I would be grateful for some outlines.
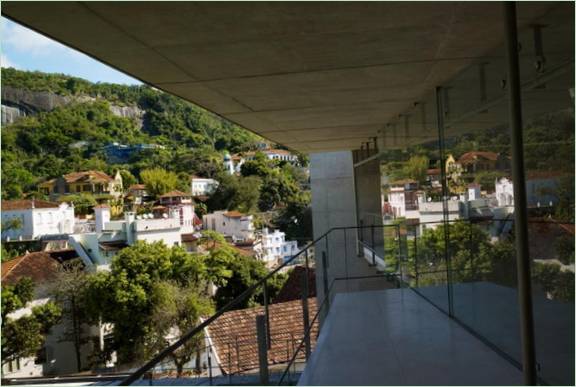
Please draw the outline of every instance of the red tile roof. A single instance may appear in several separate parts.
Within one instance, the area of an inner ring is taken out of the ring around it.
[[[432,168],[427,170],[427,175],[440,175],[441,173],[441,169],[439,168]]]
[[[264,306],[260,306],[251,308],[226,312],[216,320],[208,326],[207,330],[211,338],[218,356],[222,370],[226,374],[254,369],[259,367],[258,349],[256,331],[256,316],[264,313]],[[304,334],[302,304],[300,300],[269,305],[270,327],[271,347],[268,351],[268,361],[270,365],[285,363],[293,356],[293,349],[298,346]],[[311,322],[316,313],[317,309],[315,298],[309,298],[308,303],[309,317]],[[318,320],[313,325],[311,336],[311,347],[315,347],[318,330]],[[298,358],[304,358],[304,351],[300,351]]]
[[[225,212],[223,215],[229,218],[240,218],[244,216],[246,216],[245,215],[237,211],[227,211],[229,212]]]
[[[147,187],[143,184],[134,184],[129,187],[129,190],[145,190],[146,188]]]
[[[104,182],[110,182],[115,180],[105,173],[100,171],[89,170],[91,171],[78,172],[74,172],[63,176],[67,183],[71,183],[81,181]]]
[[[482,158],[487,160],[496,161],[498,158],[498,154],[493,152],[487,151],[472,151],[464,154],[459,158],[459,162],[464,164],[473,162],[479,158]]]
[[[60,250],[62,251],[40,252],[33,252],[2,263],[1,268],[2,272],[1,275],[2,283],[9,284],[14,284],[24,277],[30,277],[34,283],[42,283],[53,279],[57,272],[61,262],[78,257],[74,250]]]
[[[290,272],[289,276],[284,285],[280,290],[276,297],[273,300],[274,303],[280,303],[297,300],[301,300],[302,296],[302,279],[305,275],[306,269],[302,266],[295,266],[293,270]],[[316,292],[315,271],[313,267],[308,270],[308,297],[316,297]]]
[[[274,154],[287,155],[291,155],[293,154],[289,151],[281,149],[268,149],[261,151],[266,154]]]
[[[191,195],[181,191],[177,190],[173,190],[160,196],[160,198],[171,197],[191,197]]]
[[[403,186],[407,184],[412,184],[416,183],[416,181],[412,179],[402,179],[400,180],[394,181],[389,183],[391,187],[392,186]]]
[[[1,208],[3,211],[18,210],[31,209],[33,205],[35,208],[58,208],[60,203],[56,203],[42,200],[8,200],[1,202]]]

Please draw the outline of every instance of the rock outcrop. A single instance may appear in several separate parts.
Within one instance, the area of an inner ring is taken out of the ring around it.
[[[1,120],[2,125],[10,124],[22,117],[35,114],[42,111],[50,111],[56,108],[72,103],[95,101],[96,98],[84,95],[72,96],[63,96],[49,92],[33,91],[6,86],[2,88],[1,97],[2,101]],[[145,112],[136,106],[120,106],[111,104],[110,109],[113,114],[117,116],[136,120],[142,128]]]

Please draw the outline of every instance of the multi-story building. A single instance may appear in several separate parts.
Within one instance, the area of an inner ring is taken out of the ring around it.
[[[133,204],[139,205],[150,199],[150,196],[144,184],[132,184],[128,189],[125,199]]]
[[[184,219],[181,215],[180,208],[176,207],[170,208],[167,213],[163,212],[159,217],[152,214],[137,215],[133,212],[125,211],[123,220],[111,220],[109,205],[100,205],[94,208],[95,216],[95,232],[73,234],[69,235],[69,242],[87,266],[94,268],[107,267],[116,253],[126,246],[130,246],[139,241],[150,243],[160,241],[170,247],[183,245],[183,239],[187,241],[189,239],[188,235],[194,231],[193,209],[191,216],[186,210]]]
[[[194,222],[195,218],[194,205],[191,195],[177,190],[175,190],[159,196],[159,205],[153,208],[155,216],[165,218],[169,217],[171,213],[176,213],[180,221],[181,231],[183,233],[191,233],[195,231],[195,226]]]
[[[66,203],[57,203],[33,199],[31,200],[16,200],[2,201],[2,212],[1,216],[3,228],[11,221],[20,227],[14,227],[2,232],[2,239],[12,240],[17,239],[26,240],[37,239],[43,236],[73,233],[75,224],[74,208]]]
[[[463,154],[458,160],[459,163],[465,173],[474,173],[482,171],[488,171],[503,170],[509,167],[508,158],[503,154],[487,151],[471,151]]]
[[[203,216],[203,228],[216,231],[224,235],[229,237],[234,241],[250,241],[255,239],[255,229],[253,223],[253,216],[244,214],[237,211],[216,211],[213,213],[207,214]]]
[[[264,228],[259,236],[260,240],[255,244],[254,248],[257,258],[261,260],[271,267],[281,264],[299,252],[298,246],[296,241],[285,241],[285,233],[278,230],[271,231],[267,228]]]
[[[529,207],[551,207],[558,203],[559,196],[557,192],[559,188],[560,180],[563,176],[568,176],[564,173],[555,171],[531,171],[526,174],[526,199]],[[514,196],[513,183],[511,177],[503,177],[496,180],[495,185],[495,195],[499,206],[514,206]]]
[[[257,152],[263,153],[267,159],[272,160],[282,161],[286,161],[294,164],[298,162],[298,157],[294,154],[289,151],[282,149],[265,149],[255,152],[247,152],[244,156],[246,160],[253,160],[255,157]]]
[[[390,183],[390,187],[388,195],[388,201],[392,210],[394,218],[407,217],[412,212],[418,210],[418,184],[415,180],[407,179],[405,180],[401,180]]]
[[[192,176],[191,181],[191,192],[193,196],[207,196],[212,194],[216,190],[218,186],[218,182],[214,179],[210,178],[204,178],[196,176]]]
[[[97,197],[109,197],[117,199],[122,197],[123,193],[122,178],[118,170],[113,178],[102,171],[89,171],[70,173],[54,179],[49,180],[40,184],[39,185],[40,192],[54,199],[67,195],[89,193]]]

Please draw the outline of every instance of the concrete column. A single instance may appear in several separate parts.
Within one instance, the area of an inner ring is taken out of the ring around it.
[[[356,204],[353,161],[351,151],[339,151],[337,152],[314,153],[310,155],[310,167],[312,202],[313,231],[315,240],[320,237],[331,229],[337,227],[357,227]],[[337,277],[373,274],[365,260],[358,258],[356,254],[356,230],[352,229],[346,232],[339,230],[332,231],[327,238],[319,242],[314,249],[314,254],[316,269],[316,282],[318,299],[320,303],[324,298],[323,279],[322,252],[326,252],[328,265],[327,272],[328,285],[332,284],[332,280]],[[354,285],[353,281],[344,282],[342,280],[337,288],[340,292],[344,288],[352,292],[353,288],[346,285]]]
[[[354,168],[355,172],[356,199],[357,205],[357,214],[359,226],[368,227],[359,230],[359,235],[362,235],[362,240],[371,247],[374,243],[375,250],[383,256],[382,206],[380,170],[380,161],[376,159],[364,163]]]

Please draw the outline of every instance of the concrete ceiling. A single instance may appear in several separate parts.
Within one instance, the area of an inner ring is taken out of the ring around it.
[[[464,69],[485,56],[503,41],[502,6],[496,2],[118,2],[24,2],[4,1],[1,6],[3,15],[104,62],[153,86],[186,99],[271,140],[300,151],[310,152],[359,148],[361,143],[386,131],[386,125],[426,96],[437,86],[452,79]],[[526,2],[519,7],[519,24],[523,26],[558,13],[571,14],[573,24],[573,7],[572,3]],[[435,136],[423,123],[414,139]]]

